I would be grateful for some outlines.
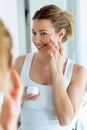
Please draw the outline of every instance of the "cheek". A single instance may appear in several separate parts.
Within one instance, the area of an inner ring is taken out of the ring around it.
[[[42,37],[42,42],[45,43],[50,43],[51,39],[51,37],[49,36],[44,36],[46,37]]]
[[[53,35],[55,36],[51,36],[52,40],[56,43],[58,43],[58,39],[59,40],[57,36]]]

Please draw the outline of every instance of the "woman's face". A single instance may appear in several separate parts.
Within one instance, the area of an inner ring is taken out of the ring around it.
[[[38,20],[36,19],[34,20],[33,21],[32,36],[32,40],[34,44],[38,50],[39,51],[47,50],[48,48],[48,44],[50,43],[51,37],[56,41],[58,42],[58,33],[55,32],[55,27],[54,29],[52,22],[51,24],[50,20],[46,20],[42,19],[44,20]]]

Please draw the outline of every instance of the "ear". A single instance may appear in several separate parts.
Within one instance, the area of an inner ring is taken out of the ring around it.
[[[66,31],[63,27],[58,33],[60,40],[64,39],[62,38],[66,35]]]

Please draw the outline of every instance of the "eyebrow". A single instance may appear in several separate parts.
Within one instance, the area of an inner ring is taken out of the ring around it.
[[[41,29],[43,30],[39,30],[39,32],[48,32],[48,30],[47,30]],[[34,32],[35,32],[33,29],[31,30]]]

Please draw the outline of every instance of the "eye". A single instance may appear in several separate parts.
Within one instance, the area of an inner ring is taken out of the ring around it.
[[[41,36],[47,36],[49,34],[45,32],[41,32],[41,34],[40,32]]]
[[[32,34],[35,35],[36,35],[36,32],[32,31]]]

